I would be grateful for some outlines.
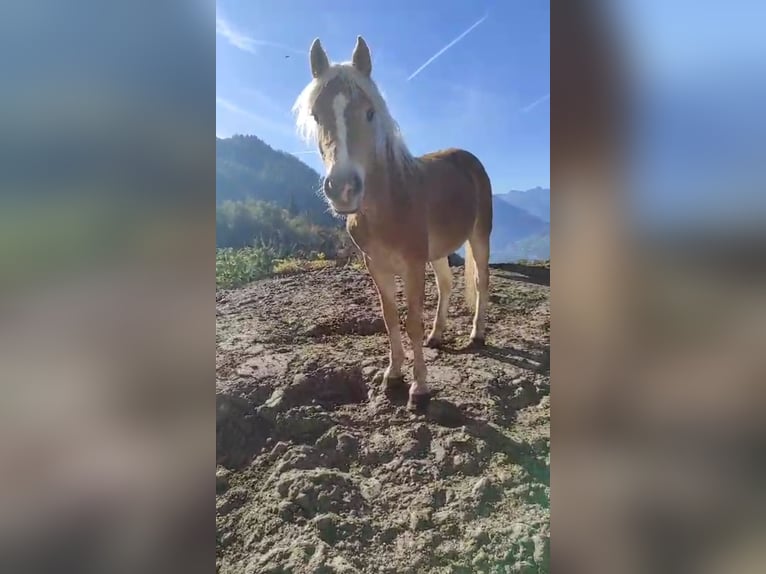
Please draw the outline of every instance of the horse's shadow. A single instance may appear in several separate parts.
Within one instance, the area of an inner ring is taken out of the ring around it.
[[[550,356],[549,347],[532,343],[528,345],[533,348],[533,351],[511,347],[500,347],[488,344],[479,347],[470,345],[461,347],[450,345],[443,345],[439,350],[447,354],[456,355],[472,354],[487,357],[503,363],[534,372],[548,374],[550,369]]]
[[[492,345],[486,345],[479,347],[470,345],[460,347],[451,342],[440,345],[439,351],[451,355],[463,355],[472,354],[486,357],[527,370],[534,373],[549,374],[549,347],[534,343],[528,343],[529,350],[512,347],[499,347]],[[428,403],[413,413],[424,417],[429,421],[442,427],[453,428],[469,425],[475,428],[487,423],[472,418],[457,405],[449,400],[439,398],[440,390],[432,387]],[[409,402],[408,385],[402,385],[394,388],[385,390],[384,394],[391,404],[402,407]]]
[[[504,434],[498,426],[478,417],[471,416],[450,401],[439,399],[432,399],[427,410],[422,415],[428,421],[441,426],[450,428],[463,427],[468,434],[482,440],[495,452],[503,452],[516,462],[522,466],[539,482],[547,486],[550,486],[549,469],[539,459],[539,453],[535,447],[524,442],[520,442]]]
[[[416,411],[412,411],[414,415],[423,416],[429,421],[441,426],[449,428],[454,428],[459,427],[467,423],[470,419],[459,406],[452,402],[445,399],[437,398],[441,390],[432,388],[429,394],[429,398],[426,404]],[[384,391],[386,397],[392,404],[400,407],[405,406],[408,402],[409,396],[407,386],[404,386]]]

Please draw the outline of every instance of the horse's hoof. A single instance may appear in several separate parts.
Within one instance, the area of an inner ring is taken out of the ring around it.
[[[405,387],[404,377],[400,375],[397,377],[387,376],[383,375],[383,388],[384,392],[394,392],[401,389]]]
[[[432,395],[431,395],[430,391],[426,393],[418,394],[411,394],[408,401],[407,405],[407,409],[413,412],[420,413],[426,411]]]
[[[472,337],[469,341],[469,347],[474,349],[478,348],[482,348],[486,345],[484,337]]]
[[[428,338],[425,343],[426,348],[427,347],[436,349],[441,348],[442,344],[442,340],[440,338],[436,337],[428,337]]]

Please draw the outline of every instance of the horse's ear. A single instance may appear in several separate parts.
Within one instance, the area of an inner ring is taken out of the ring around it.
[[[313,77],[316,78],[320,77],[329,67],[329,61],[318,37],[313,42],[310,49],[310,56],[311,72]]]
[[[360,36],[358,36],[352,56],[352,63],[354,67],[366,76],[370,77],[372,66],[371,57],[369,49],[364,39]]]

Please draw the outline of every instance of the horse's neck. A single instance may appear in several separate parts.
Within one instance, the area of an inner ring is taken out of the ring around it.
[[[372,220],[392,217],[408,208],[411,203],[410,196],[411,183],[408,175],[387,162],[378,166],[367,177],[365,197],[366,209],[364,210],[367,217]]]

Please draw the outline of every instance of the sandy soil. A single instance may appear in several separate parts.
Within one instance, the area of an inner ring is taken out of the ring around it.
[[[510,272],[493,269],[486,349],[466,350],[471,318],[463,300],[463,268],[453,268],[455,286],[443,350],[424,349],[434,396],[426,414],[413,414],[405,408],[407,397],[383,395],[380,371],[386,366],[388,347],[375,289],[367,273],[347,266],[257,282],[245,288],[217,293],[217,572],[222,573],[266,573],[549,572],[549,288]],[[436,287],[430,275],[427,288],[427,329],[435,311]],[[411,377],[409,358],[404,372]]]

